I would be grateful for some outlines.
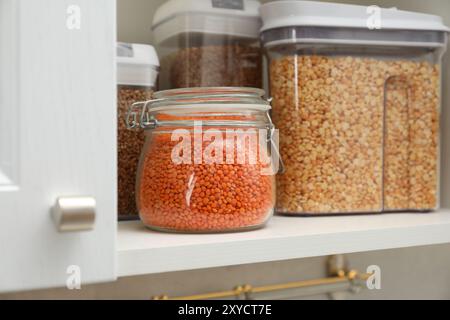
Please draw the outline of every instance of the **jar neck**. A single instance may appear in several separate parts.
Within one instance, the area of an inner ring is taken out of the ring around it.
[[[185,100],[205,100],[209,101],[216,98],[225,100],[229,99],[233,101],[240,98],[244,99],[264,100],[265,91],[263,89],[243,87],[196,87],[192,88],[175,89],[156,92],[154,95],[155,99],[164,100],[172,100],[172,103],[178,100],[182,102]]]
[[[129,128],[140,127],[146,129],[154,129],[161,126],[168,127],[192,127],[201,122],[203,126],[210,127],[251,127],[262,128],[273,127],[269,114],[270,104],[264,97],[264,91],[260,89],[246,88],[191,88],[164,91],[155,93],[155,100],[136,103],[131,107],[127,116],[127,124]]]

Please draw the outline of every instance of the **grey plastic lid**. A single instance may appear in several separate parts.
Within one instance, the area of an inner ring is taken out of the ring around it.
[[[261,26],[261,21],[259,11],[260,4],[258,0],[168,0],[159,7],[155,13],[152,24],[152,29],[154,34],[155,42],[159,44],[170,42],[175,38],[185,34],[225,35],[240,38],[258,39]]]
[[[265,31],[277,28],[298,26],[321,27],[360,28],[368,29],[399,30],[436,31],[449,32],[450,30],[444,23],[442,17],[434,15],[420,13],[400,10],[396,8],[381,8],[377,6],[367,6],[343,4],[332,3],[313,1],[276,1],[265,4],[261,6],[260,10],[263,21],[262,31]]]
[[[145,86],[155,88],[158,76],[160,63],[155,49],[152,45],[124,43],[119,42],[117,45],[117,83],[120,85]]]

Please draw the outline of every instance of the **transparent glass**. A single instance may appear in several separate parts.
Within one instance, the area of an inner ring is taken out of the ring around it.
[[[212,35],[205,33],[185,33],[177,37],[176,41],[163,44],[158,48],[161,55],[161,88],[168,89],[198,87],[247,87],[262,88],[262,59],[258,39],[241,38],[225,35]]]
[[[141,156],[136,186],[137,192],[137,202],[141,220],[149,228],[160,231],[190,233],[210,233],[244,231],[262,228],[273,214],[275,203],[275,173],[268,134],[272,128],[268,113],[270,106],[261,96],[265,93],[261,90],[237,88],[202,88],[167,91],[155,94],[156,99],[144,112],[147,124],[152,123],[147,129],[145,146]]]
[[[442,46],[438,47],[394,45],[401,40],[397,34],[391,45],[369,45],[326,43],[326,33],[321,32],[323,42],[307,43],[292,37],[292,29],[264,35],[269,65],[270,90],[273,101],[273,119],[280,132],[280,151],[285,165],[286,173],[277,177],[277,211],[282,214],[295,215],[319,215],[394,212],[427,212],[439,209],[439,192],[441,77]],[[313,38],[317,31],[308,30],[308,36]],[[341,29],[340,35],[344,40],[347,34]],[[414,33],[407,34],[409,40],[414,40]],[[354,40],[358,40],[358,33],[352,33]],[[436,41],[445,40],[439,36],[435,36]],[[373,36],[364,30],[364,36]]]

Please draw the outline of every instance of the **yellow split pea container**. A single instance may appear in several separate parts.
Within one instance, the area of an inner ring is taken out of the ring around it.
[[[439,190],[441,78],[441,62],[447,43],[448,30],[440,17],[417,13],[374,7],[348,5],[302,1],[278,1],[261,6],[263,20],[262,41],[270,63],[270,87],[273,100],[273,115],[276,126],[280,129],[280,141],[281,155],[285,163],[286,173],[278,177],[278,200],[277,209],[279,213],[306,215],[368,213],[415,211],[426,212],[439,208]]]

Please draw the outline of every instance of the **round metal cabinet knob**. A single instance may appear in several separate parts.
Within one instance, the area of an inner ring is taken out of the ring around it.
[[[89,231],[94,229],[96,214],[96,200],[91,197],[61,197],[56,200],[56,202],[52,210],[52,214],[56,227],[59,232],[74,232]]]

